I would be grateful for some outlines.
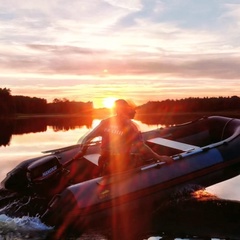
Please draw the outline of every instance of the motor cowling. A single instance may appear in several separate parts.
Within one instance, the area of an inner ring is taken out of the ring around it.
[[[24,161],[19,164],[13,169],[9,172],[8,172],[6,176],[1,183],[1,187],[5,188],[4,189],[16,192],[22,192],[26,193],[28,189],[29,181],[27,178],[26,171],[27,171],[27,167],[37,159],[30,159]]]
[[[30,164],[27,169],[27,177],[30,182],[34,184],[41,184],[46,181],[52,180],[56,178],[60,175],[62,170],[62,166],[56,156],[49,155],[40,159],[37,161]]]

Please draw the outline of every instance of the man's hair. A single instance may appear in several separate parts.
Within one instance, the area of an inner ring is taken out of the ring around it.
[[[115,101],[115,106],[116,110],[117,108],[121,108],[130,107],[130,106],[126,100],[122,99],[119,99]]]
[[[119,99],[115,101],[114,108],[117,115],[119,115],[126,114],[130,116],[130,118],[133,118],[135,114],[135,106],[127,101],[123,99]]]

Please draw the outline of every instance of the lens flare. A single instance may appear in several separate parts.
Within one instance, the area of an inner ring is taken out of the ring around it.
[[[113,97],[108,97],[103,100],[103,105],[105,108],[109,108],[109,109],[113,108],[115,100],[117,99]]]

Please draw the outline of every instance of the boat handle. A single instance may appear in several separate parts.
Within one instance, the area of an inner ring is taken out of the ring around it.
[[[166,163],[164,162],[156,162],[156,163],[148,165],[148,166],[141,167],[141,171],[142,171],[152,168],[159,167],[164,164]]]

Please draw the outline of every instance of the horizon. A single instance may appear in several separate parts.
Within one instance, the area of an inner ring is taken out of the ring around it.
[[[0,40],[0,87],[11,89],[12,95],[20,95],[43,98],[50,102],[57,98],[65,98],[71,101],[92,101],[97,108],[104,107],[104,101],[109,98],[120,98],[129,99],[139,105],[147,101],[161,101],[165,99],[177,99],[193,97],[225,97],[237,95],[240,87],[240,53],[239,40],[240,4],[238,0],[200,1],[176,0],[134,0],[130,1],[124,0],[120,2],[115,0],[96,0],[82,1],[72,0],[71,4],[57,0],[45,3],[39,0],[32,2],[22,0],[14,1],[0,2],[1,11],[0,18],[1,35]]]
[[[55,98],[61,101],[66,101],[64,100],[71,102],[84,102],[82,103],[92,102],[93,104],[93,108],[96,109],[109,109],[113,108],[115,100],[117,100],[117,98],[111,97],[106,97],[108,98],[103,98],[103,101],[100,107],[96,107],[92,101],[90,100],[83,101],[79,100],[70,100],[66,98],[60,99],[62,98]],[[141,106],[150,102],[160,102],[169,100],[172,101],[177,101],[186,100],[190,98],[198,98],[202,99],[207,98],[231,98],[236,97],[240,98],[240,96],[236,95],[233,95],[229,96],[220,96],[216,97],[212,96],[208,97],[188,97],[172,99],[153,100],[147,100],[146,98],[146,101],[139,105],[136,105],[135,102],[130,99],[126,99],[127,101],[129,100],[134,105],[137,107]],[[14,95],[10,94],[13,96],[32,97],[34,96],[17,95]],[[45,98],[41,98],[47,101],[47,104],[53,103],[53,101],[49,102]],[[11,89],[10,90],[11,92]]]

